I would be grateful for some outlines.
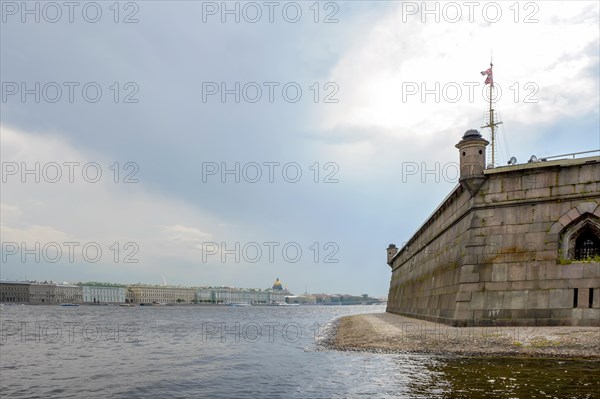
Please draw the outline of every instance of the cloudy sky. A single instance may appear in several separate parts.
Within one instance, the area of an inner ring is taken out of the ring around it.
[[[531,155],[548,156],[600,148],[599,103],[599,7],[597,1],[477,2],[427,2],[382,1],[230,2],[155,1],[54,3],[2,1],[1,52],[2,109],[1,114],[2,189],[1,193],[2,279],[21,279],[160,283],[249,287],[269,287],[277,276],[293,291],[386,295],[391,272],[384,259],[388,243],[404,243],[457,183],[455,144],[466,130],[485,124],[486,96],[481,71],[487,69],[493,53],[494,79],[502,91],[496,106],[502,119],[498,164],[505,164],[510,155],[525,163]]]

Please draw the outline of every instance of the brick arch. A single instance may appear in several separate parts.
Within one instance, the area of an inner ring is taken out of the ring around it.
[[[557,222],[552,225],[549,231],[550,234],[559,234],[568,226],[574,221],[578,219],[583,215],[587,213],[592,215],[600,219],[600,207],[597,203],[592,201],[580,203],[577,207],[574,207],[560,217]]]
[[[600,237],[600,205],[594,202],[584,202],[573,208],[559,218],[559,220],[552,225],[550,231],[551,234],[557,234],[559,239],[559,251],[563,253],[559,258],[568,259],[574,259],[575,242],[580,233],[585,230],[590,229],[594,232],[596,236]]]

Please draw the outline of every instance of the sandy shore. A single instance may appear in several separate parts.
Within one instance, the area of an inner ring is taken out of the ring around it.
[[[470,356],[514,356],[537,357],[556,357],[600,359],[600,327],[456,327],[410,318],[388,313],[378,313],[343,317],[336,321],[336,331],[324,345],[329,348],[338,350],[365,351],[388,353],[421,353]]]

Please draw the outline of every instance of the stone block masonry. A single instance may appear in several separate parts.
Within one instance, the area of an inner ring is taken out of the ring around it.
[[[549,325],[600,326],[600,156],[538,162],[485,169],[486,142],[477,131],[469,130],[457,145],[461,168],[460,182],[401,249],[392,244],[387,250],[388,264],[392,269],[387,312],[458,326],[513,325]]]

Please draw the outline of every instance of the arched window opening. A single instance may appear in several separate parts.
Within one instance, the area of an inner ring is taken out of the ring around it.
[[[597,256],[600,256],[600,218],[590,213],[585,213],[575,220],[563,229],[560,235],[559,252],[559,259],[575,261],[586,261],[590,260],[597,261]]]
[[[575,241],[575,249],[574,254],[576,260],[583,260],[600,255],[600,238],[596,236],[592,230],[587,228],[580,233]]]

